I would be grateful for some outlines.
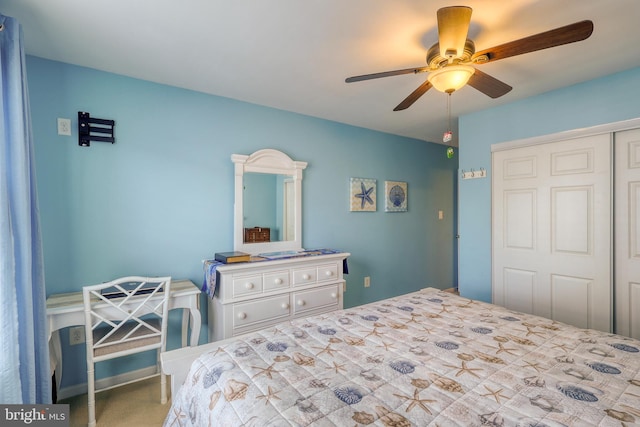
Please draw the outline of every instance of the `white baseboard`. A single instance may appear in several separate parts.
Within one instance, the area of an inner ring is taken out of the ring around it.
[[[128,372],[114,376],[96,380],[96,389],[103,389],[123,384],[154,375],[159,373],[156,366],[151,366],[137,370]],[[87,382],[83,383],[77,384],[68,387],[60,388],[57,394],[57,400],[60,400],[87,393]]]

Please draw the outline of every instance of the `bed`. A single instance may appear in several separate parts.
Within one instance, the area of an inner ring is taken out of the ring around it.
[[[640,423],[640,341],[612,334],[580,329],[547,319],[516,312],[435,289],[427,288],[410,294],[331,313],[295,320],[219,343],[210,343],[193,363],[183,384],[174,396],[164,426],[367,426],[577,426],[619,426]]]

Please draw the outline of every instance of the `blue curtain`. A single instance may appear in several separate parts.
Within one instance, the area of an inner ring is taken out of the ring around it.
[[[36,188],[33,143],[28,95],[22,32],[20,25],[15,19],[0,15],[0,133],[0,399],[0,403],[51,403],[51,386],[48,345],[46,333],[46,300],[40,227]]]

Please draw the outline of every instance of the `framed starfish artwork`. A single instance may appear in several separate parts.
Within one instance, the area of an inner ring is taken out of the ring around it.
[[[385,212],[407,212],[407,182],[391,181],[385,181]]]
[[[352,178],[350,180],[350,211],[359,212],[376,212],[376,180],[367,178]]]

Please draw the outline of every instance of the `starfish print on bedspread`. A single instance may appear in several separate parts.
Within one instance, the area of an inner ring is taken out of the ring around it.
[[[336,370],[335,371],[335,373],[338,374],[340,370],[347,370],[344,368],[345,364],[339,364],[334,361],[333,363],[333,367],[327,367],[326,369]]]
[[[393,343],[387,343],[383,341],[381,345],[377,346],[378,347],[383,348],[387,351],[394,348]]]
[[[213,353],[212,351],[213,356],[215,356],[225,351],[223,348],[224,347],[218,347]]]
[[[173,413],[174,411],[175,418],[173,421],[170,425],[170,427],[172,427],[177,424],[178,426],[182,426],[182,420],[186,420],[188,415],[177,408],[173,408]]]
[[[278,391],[273,390],[271,386],[268,386],[268,393],[263,395],[259,395],[255,397],[259,399],[264,398],[265,400],[265,406],[269,403],[271,399],[274,399],[281,400],[281,398],[277,396]]]
[[[534,369],[538,372],[540,372],[542,370],[544,370],[544,368],[540,366],[541,365],[537,362],[533,362],[525,361],[525,365],[521,365],[521,367],[527,368],[529,367]]]
[[[369,331],[361,331],[362,333],[366,333],[365,337],[364,337],[365,339],[372,335],[378,337],[384,336],[385,334],[378,331],[376,326],[375,328],[374,326],[373,330]]]
[[[269,331],[274,335],[278,335],[282,333],[282,332],[278,327],[274,327],[274,329]]]
[[[275,362],[268,367],[266,368],[255,367],[257,366],[251,366],[251,368],[259,370],[260,371],[251,378],[254,378],[263,374],[267,376],[269,379],[273,379],[272,374],[274,373],[278,373],[281,372],[274,369]]]
[[[468,373],[473,376],[477,378],[479,378],[479,376],[473,371],[481,371],[484,369],[480,368],[471,368],[467,367],[466,362],[467,361],[462,361],[461,363],[461,367],[456,366],[447,364],[442,365],[444,366],[457,369],[458,369],[458,371],[455,376],[458,377],[464,374],[464,373]]]
[[[463,304],[458,304],[458,307],[462,308],[466,308],[474,304],[479,304],[477,301],[473,300],[468,300]]]
[[[527,326],[527,332],[526,336],[533,335],[538,336],[544,338],[546,334],[544,332],[540,331],[535,331],[534,332],[533,327]]]
[[[482,386],[490,393],[487,393],[480,396],[491,396],[495,399],[498,404],[500,404],[500,398],[504,398],[508,399],[508,396],[505,396],[502,394],[503,388],[501,388],[498,390],[493,390],[485,385]]]
[[[328,343],[326,347],[322,348],[323,347],[316,347],[314,346],[313,348],[321,350],[320,352],[315,355],[318,356],[324,353],[327,353],[329,356],[334,357],[333,351],[334,352],[338,351],[338,350],[331,348],[331,343]]]
[[[441,309],[439,313],[439,314],[444,313],[453,313],[447,308],[451,306],[450,305],[442,303],[441,305]]]
[[[420,319],[416,319],[416,317],[422,317],[422,315],[417,313],[411,313],[411,319],[407,319],[406,324],[413,323],[420,323]]]
[[[426,405],[425,403],[431,403],[436,402],[435,400],[425,399],[420,399],[419,396],[420,391],[417,387],[414,391],[413,397],[397,394],[394,393],[394,396],[405,399],[412,402],[408,406],[405,412],[409,412],[416,406],[418,406],[430,415],[432,415],[432,413]]]
[[[425,332],[428,334],[432,334],[433,330],[433,328],[429,328],[425,326],[422,326],[420,330],[418,331]]]
[[[555,344],[551,347],[554,349],[556,349],[558,348],[562,350],[566,353],[570,352],[569,351],[568,346],[567,344],[559,343],[552,343]]]
[[[500,353],[504,352],[510,355],[514,355],[514,351],[516,356],[517,355],[517,348],[512,348],[504,347],[504,344],[501,342],[498,343],[499,348],[496,352],[496,354],[500,354]]]

